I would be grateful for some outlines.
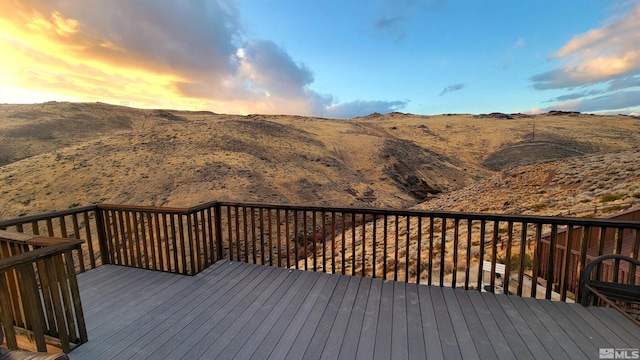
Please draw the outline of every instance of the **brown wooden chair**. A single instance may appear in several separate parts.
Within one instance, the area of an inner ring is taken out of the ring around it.
[[[69,358],[66,354],[62,353],[58,354],[51,354],[39,352],[34,352],[19,350],[10,350],[3,346],[4,342],[4,337],[2,323],[0,323],[0,360],[69,360]]]
[[[635,280],[635,267],[640,266],[640,261],[623,255],[612,254],[601,256],[589,262],[585,268],[581,281],[581,305],[587,306],[597,299],[618,310],[637,324],[640,325],[640,285],[632,284],[627,284],[610,281],[602,281],[598,279],[591,279],[591,274],[598,264],[606,260],[616,260],[630,262],[630,277]]]

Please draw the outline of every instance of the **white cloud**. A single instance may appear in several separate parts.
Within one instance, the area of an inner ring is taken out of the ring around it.
[[[560,110],[590,112],[603,112],[612,111],[629,112],[640,107],[640,91],[631,88],[640,87],[640,20],[640,5],[636,4],[623,15],[610,19],[602,26],[577,35],[551,56],[550,60],[559,62],[558,68],[531,77],[533,88],[540,90],[553,89],[570,89],[571,93],[558,96],[552,100],[557,103],[542,110]]]
[[[72,1],[66,0],[25,0],[15,2],[11,12],[0,12],[0,20],[8,21],[18,30],[12,35],[0,35],[0,48],[9,47],[16,59],[31,58],[30,63],[21,67],[25,61],[0,59],[0,64],[9,64],[12,80],[19,76],[22,83],[37,82],[38,89],[76,94],[87,100],[108,98],[117,103],[124,101],[145,104],[191,104],[198,102],[214,106],[213,111],[257,112],[346,117],[368,114],[357,111],[389,112],[403,107],[404,101],[360,101],[335,105],[333,96],[317,93],[310,88],[314,80],[314,74],[304,63],[292,58],[284,48],[269,40],[248,38],[242,27],[239,10],[233,0],[149,0],[127,1],[101,0]],[[30,40],[21,41],[20,36],[31,36]],[[29,42],[37,38],[39,43],[35,45]]]
[[[589,85],[612,80],[618,78],[640,74],[640,22],[640,5],[639,4],[623,16],[611,20],[604,26],[576,36],[555,53],[551,58],[560,62],[561,68],[533,76],[534,88],[539,89],[555,89]]]

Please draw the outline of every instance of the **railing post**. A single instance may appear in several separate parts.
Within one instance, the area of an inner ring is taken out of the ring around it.
[[[587,251],[589,243],[591,233],[592,229],[590,226],[584,226],[581,228],[582,232],[581,238],[580,253],[579,258],[577,266],[577,277],[578,275],[577,284],[578,287],[576,295],[576,302],[581,304],[582,300],[581,298],[582,292],[581,290],[583,285],[582,280],[586,263]]]
[[[0,320],[2,320],[2,324],[4,331],[6,342],[7,348],[14,350],[18,348],[15,335],[14,328],[14,320],[13,315],[12,306],[9,299],[9,289],[7,283],[5,279],[5,272],[0,272],[0,309],[2,310],[0,313]]]
[[[107,241],[107,235],[106,235],[104,218],[103,214],[103,210],[98,206],[95,210],[96,228],[97,232],[100,251],[101,261],[103,265],[110,263],[109,259]]]
[[[216,203],[214,207],[215,234],[215,239],[217,251],[217,259],[222,260],[224,256],[222,240],[222,220],[221,203]],[[231,239],[228,240],[231,241]]]

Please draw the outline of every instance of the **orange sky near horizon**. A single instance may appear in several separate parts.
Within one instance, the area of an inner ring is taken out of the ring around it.
[[[167,67],[159,69],[145,65],[145,59],[137,58],[126,50],[118,47],[74,18],[66,18],[57,11],[46,13],[18,1],[12,1],[12,10],[0,17],[0,87],[0,103],[28,103],[45,102],[54,99],[63,101],[92,102],[97,101],[143,108],[167,108],[191,110],[215,110],[219,112],[244,114],[274,112],[274,104],[239,99],[219,101],[185,96],[175,84],[191,81]]]
[[[350,118],[380,112],[404,111],[418,114],[504,112],[538,113],[555,110],[638,115],[640,103],[640,0],[618,0],[609,5],[598,2],[578,6],[547,0],[544,6],[525,3],[489,4],[442,2],[442,6],[430,7],[428,1],[374,0],[368,5],[337,0],[269,3],[228,0],[143,0],[114,2],[110,0],[1,0],[0,23],[0,103],[34,103],[50,101],[101,102],[143,108],[166,108],[236,114],[290,114],[336,118]],[[487,17],[508,18],[527,13],[522,22],[485,21]],[[556,17],[563,9],[575,15],[558,23]]]

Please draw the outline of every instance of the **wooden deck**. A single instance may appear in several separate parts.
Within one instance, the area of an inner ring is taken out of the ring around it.
[[[606,308],[585,308],[580,305],[419,285],[357,277],[331,275],[225,261],[221,261],[193,277],[108,265],[102,266],[78,276],[90,341],[70,352],[71,359],[231,359],[286,359],[420,359],[427,358],[491,359],[598,358],[598,348],[640,348],[640,329],[614,310]]]

